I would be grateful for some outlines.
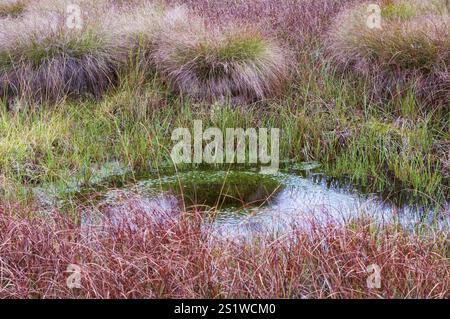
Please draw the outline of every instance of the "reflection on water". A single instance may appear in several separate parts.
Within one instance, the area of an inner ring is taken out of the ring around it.
[[[246,171],[190,171],[141,181],[122,191],[138,196],[129,208],[119,205],[120,201],[109,193],[104,196],[105,201],[122,210],[130,211],[135,206],[152,213],[160,203],[164,203],[162,210],[174,210],[195,209],[207,212],[215,211],[214,220],[211,225],[220,233],[224,235],[237,234],[246,235],[257,232],[283,232],[295,225],[296,227],[308,220],[341,222],[364,215],[372,217],[380,221],[397,221],[408,228],[413,229],[415,225],[422,223],[436,224],[440,227],[447,227],[449,219],[449,206],[432,208],[416,205],[396,203],[379,195],[361,193],[349,183],[327,177],[320,174],[303,174],[281,173],[267,175]],[[110,209],[108,213],[114,215],[114,209]]]
[[[361,216],[369,216],[379,221],[396,221],[410,229],[421,223],[436,224],[441,227],[448,226],[448,206],[435,209],[411,205],[397,205],[376,195],[358,193],[348,185],[341,188],[330,185],[329,179],[324,179],[313,176],[306,178],[286,174],[283,178],[283,187],[273,199],[271,205],[261,209],[251,218],[244,217],[239,220],[224,220],[220,226],[223,233],[236,232],[236,225],[239,224],[238,232],[245,233],[249,231],[257,230],[281,232],[293,225],[300,226],[310,220],[322,222],[331,221],[335,223],[340,223]]]

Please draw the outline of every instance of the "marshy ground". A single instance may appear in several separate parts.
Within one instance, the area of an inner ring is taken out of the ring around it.
[[[220,297],[341,298],[353,297],[448,298],[450,291],[448,225],[435,224],[425,215],[410,228],[392,220],[381,222],[362,212],[341,223],[310,221],[308,228],[295,227],[281,236],[265,233],[246,241],[218,237],[205,220],[205,211],[215,216],[214,196],[224,191],[219,182],[201,176],[204,165],[183,164],[176,167],[180,175],[200,172],[200,180],[188,176],[191,187],[180,193],[194,199],[197,205],[167,206],[165,211],[141,206],[147,198],[133,188],[141,182],[175,175],[170,153],[172,131],[179,127],[192,129],[194,120],[202,120],[204,127],[233,128],[279,128],[281,168],[290,169],[313,162],[322,176],[354,186],[358,192],[396,201],[400,196],[407,199],[405,205],[425,207],[441,220],[448,221],[450,69],[450,5],[447,0],[379,1],[381,28],[367,28],[367,0],[285,0],[223,1],[189,0],[145,1],[52,1],[0,0],[0,297],[46,298]],[[268,176],[245,180],[239,174],[229,184],[229,198],[242,200],[246,192],[265,186],[259,197],[270,196],[278,187]],[[88,212],[128,212],[128,216],[119,223],[109,220],[92,228],[83,226],[83,216]],[[367,267],[372,264],[380,265],[383,283],[379,289],[367,289]],[[82,270],[81,288],[66,287],[67,265],[78,264]],[[125,204],[99,205],[108,192],[128,190]],[[252,171],[254,166],[206,165],[209,171]],[[179,191],[182,186],[178,180],[165,187]],[[240,180],[247,186],[235,193]],[[79,8],[80,17],[68,21]]]

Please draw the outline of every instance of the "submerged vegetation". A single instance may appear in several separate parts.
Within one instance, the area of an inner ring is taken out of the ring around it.
[[[136,179],[142,173],[170,165],[171,134],[176,127],[192,128],[194,120],[202,120],[205,127],[234,128],[266,127],[280,129],[280,160],[290,163],[317,160],[328,175],[349,178],[373,192],[382,192],[393,186],[433,205],[446,206],[449,191],[450,26],[448,0],[380,1],[382,30],[364,27],[367,2],[359,0],[267,0],[243,1],[227,0],[103,1],[80,0],[82,27],[67,28],[67,1],[28,1],[0,0],[0,239],[1,271],[0,296],[35,297],[396,297],[449,298],[448,234],[432,230],[424,236],[404,232],[395,225],[375,226],[371,221],[352,221],[344,225],[312,228],[312,233],[296,232],[291,243],[267,237],[253,244],[218,241],[212,245],[195,212],[184,212],[180,218],[160,224],[140,219],[136,231],[126,227],[108,229],[107,235],[85,242],[83,230],[74,212],[42,213],[33,190],[44,185],[57,185],[63,198],[77,206],[73,192],[66,191],[74,182],[88,185],[94,168],[113,161],[128,169],[126,178]],[[61,267],[79,261],[92,268],[83,270],[84,290],[66,290]],[[367,291],[363,264],[382,264],[385,280],[381,291]],[[31,259],[25,256],[30,249],[45,253],[45,258]],[[192,168],[181,164],[180,170]]]

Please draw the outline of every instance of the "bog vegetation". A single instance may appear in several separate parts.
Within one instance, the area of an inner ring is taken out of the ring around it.
[[[0,0],[0,194],[1,198],[0,241],[0,265],[4,280],[0,284],[0,296],[41,297],[352,297],[449,297],[447,234],[438,232],[419,239],[390,225],[382,229],[370,228],[371,221],[356,221],[337,229],[320,229],[310,237],[300,232],[292,243],[281,243],[267,237],[255,246],[219,243],[210,247],[194,218],[171,221],[176,232],[166,237],[167,226],[143,224],[142,233],[132,234],[123,228],[86,246],[76,222],[66,219],[67,212],[58,212],[52,225],[39,218],[33,187],[48,184],[57,185],[65,199],[72,200],[66,186],[74,179],[88,185],[92,168],[116,160],[135,174],[170,163],[171,132],[177,127],[192,127],[194,118],[217,127],[276,127],[282,129],[280,157],[287,162],[318,161],[329,176],[346,176],[374,191],[389,191],[392,184],[430,203],[442,205],[448,197],[450,159],[449,142],[450,70],[450,3],[445,0],[375,0],[380,7],[381,28],[367,28],[367,0],[163,0],[159,1],[107,0],[96,1]],[[89,270],[87,291],[78,293],[64,290],[59,263],[76,260],[87,255],[86,263],[100,259],[105,263]],[[388,285],[376,294],[363,289],[361,260],[373,258],[385,266]],[[46,259],[23,259],[29,249],[46,253]],[[140,265],[146,259],[159,266],[152,270]],[[261,259],[266,266],[259,267],[251,261]],[[129,276],[139,268],[144,277]],[[67,7],[76,4],[80,14],[72,20],[77,11]],[[326,250],[321,243],[322,237],[330,241]],[[101,248],[94,253],[91,244]]]

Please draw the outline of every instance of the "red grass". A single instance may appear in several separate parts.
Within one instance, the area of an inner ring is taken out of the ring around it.
[[[251,23],[252,25],[259,26],[261,30],[286,39],[295,49],[302,50],[306,41],[319,39],[323,31],[328,28],[331,20],[345,4],[356,2],[362,0],[255,0],[251,1],[245,0],[165,0],[165,2],[172,4],[183,4],[191,8],[198,14],[215,24],[220,23],[238,22],[246,24]]]
[[[161,221],[134,211],[132,224],[126,223],[89,231],[57,213],[44,217],[17,217],[19,209],[8,208],[0,212],[0,297],[29,298],[157,298],[241,297],[246,298],[365,298],[369,297],[402,298],[449,298],[450,281],[447,234],[443,233],[421,239],[389,225],[376,231],[361,221],[345,226],[313,226],[309,232],[298,231],[289,239],[261,238],[252,242],[213,240],[212,233],[202,227],[199,215],[193,213],[180,215]],[[377,263],[381,268],[381,289],[368,289],[366,266]],[[81,288],[69,289],[65,283],[70,273],[65,272],[69,263],[81,266]]]

